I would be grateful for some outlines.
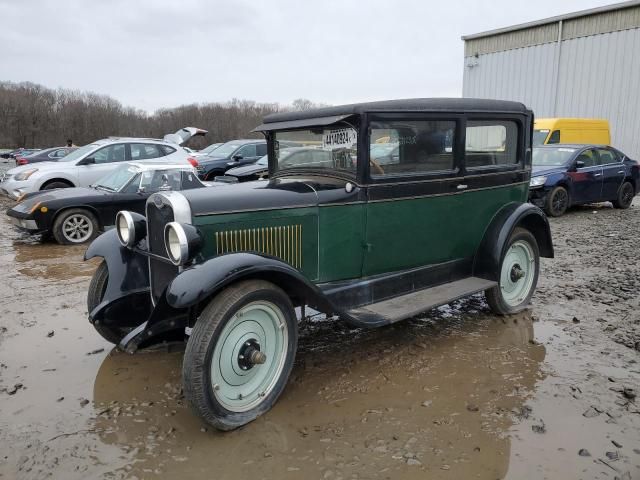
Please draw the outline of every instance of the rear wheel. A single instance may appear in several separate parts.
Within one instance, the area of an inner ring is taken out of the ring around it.
[[[546,212],[549,216],[558,217],[565,213],[569,206],[569,195],[567,189],[561,186],[556,187],[548,194],[545,209]]]
[[[89,241],[97,236],[99,229],[99,224],[94,214],[85,209],[70,209],[62,212],[56,217],[53,226],[53,236],[58,243],[67,245],[84,243]]]
[[[539,249],[535,238],[528,230],[517,227],[512,233],[502,258],[500,269],[500,278],[497,286],[485,291],[486,300],[493,312],[502,315],[515,313],[521,311],[528,305],[537,285],[539,270]]]
[[[186,349],[183,364],[183,384],[185,395],[194,410],[204,421],[221,430],[232,430],[250,422],[270,409],[284,389],[293,365],[297,344],[297,319],[292,305],[287,295],[279,288],[268,282],[260,280],[249,280],[232,286],[219,293],[205,308],[194,327]]]
[[[617,198],[612,202],[615,208],[623,209],[627,209],[630,207],[632,202],[635,195],[635,190],[633,186],[629,181],[625,181],[621,186],[618,192]]]
[[[102,301],[106,292],[109,275],[107,263],[103,260],[95,271],[89,286],[87,298],[87,307],[90,314]],[[118,344],[123,337],[128,333],[129,329],[110,327],[97,322],[93,324],[97,332],[106,340],[114,344]]]

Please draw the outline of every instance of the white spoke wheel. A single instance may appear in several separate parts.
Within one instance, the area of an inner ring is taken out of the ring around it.
[[[531,232],[522,228],[515,228],[502,255],[499,273],[499,284],[495,287],[486,291],[485,296],[490,307],[495,313],[504,315],[518,312],[524,309],[529,303],[536,287],[539,273],[539,249],[535,238]]]
[[[281,289],[268,282],[260,280],[249,280],[233,285],[218,293],[205,308],[195,324],[185,352],[183,367],[183,380],[185,396],[198,415],[208,423],[221,430],[230,430],[248,423],[270,409],[284,389],[293,365],[297,343],[297,319],[289,298]]]
[[[61,212],[56,218],[53,225],[53,235],[57,242],[61,244],[79,244],[87,242],[95,237],[99,230],[99,224],[94,214],[88,210],[84,209],[71,209]]]

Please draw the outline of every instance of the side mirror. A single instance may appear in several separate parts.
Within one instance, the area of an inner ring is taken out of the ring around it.
[[[235,155],[231,158],[235,161],[238,161],[244,158],[242,157],[244,156],[237,154],[239,155]]]
[[[94,164],[96,163],[95,158],[91,157],[86,157],[81,163],[81,165],[87,165]]]
[[[581,160],[577,160],[575,163],[575,168],[577,169],[585,167],[585,162]]]

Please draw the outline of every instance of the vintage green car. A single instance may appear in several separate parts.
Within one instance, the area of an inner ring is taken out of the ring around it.
[[[484,292],[489,307],[497,314],[515,313],[527,307],[537,283],[540,257],[553,257],[553,245],[546,215],[527,201],[531,164],[532,112],[520,103],[477,99],[411,99],[357,104],[270,115],[256,130],[265,134],[269,151],[269,179],[209,189],[154,193],[146,203],[146,217],[125,210],[117,215],[116,228],[100,236],[89,246],[85,258],[104,257],[91,282],[88,298],[89,319],[99,333],[129,352],[166,338],[188,338],[183,363],[184,392],[192,407],[207,423],[226,431],[248,423],[269,410],[283,390],[294,363],[298,336],[298,307],[310,307],[360,327],[382,327],[468,295]],[[312,154],[299,157],[300,162],[280,162],[280,145],[307,147]]]

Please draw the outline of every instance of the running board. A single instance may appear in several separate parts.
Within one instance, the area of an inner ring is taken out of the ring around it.
[[[485,290],[496,286],[497,282],[475,277],[469,277],[464,279],[425,289],[417,291],[404,295],[347,311],[348,321],[359,326],[376,327],[392,323],[412,317],[433,308],[449,303],[453,301]]]

